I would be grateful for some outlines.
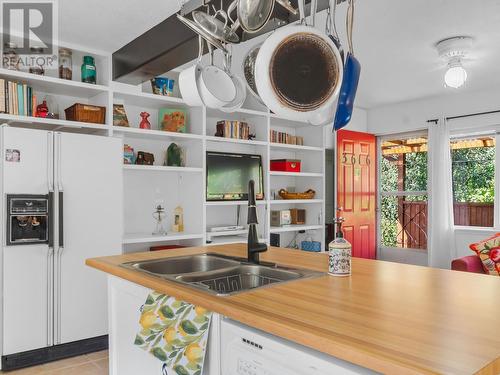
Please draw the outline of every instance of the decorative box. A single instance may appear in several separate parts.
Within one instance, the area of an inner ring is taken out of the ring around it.
[[[137,159],[136,157],[135,164],[138,165],[153,165],[154,163],[154,154],[142,151],[139,151],[137,154]]]
[[[300,172],[301,170],[301,161],[299,160],[285,159],[276,159],[270,161],[270,169],[271,171],[292,172]]]
[[[290,225],[291,223],[291,215],[290,210],[279,210],[281,211],[276,210],[272,210],[271,213],[271,226],[277,226]]]
[[[305,251],[314,252],[320,252],[321,250],[321,242],[317,241],[302,241],[301,244],[301,249]]]
[[[291,217],[291,224],[293,224],[304,225],[306,222],[306,210],[304,209],[300,209],[292,208],[294,209],[290,209]]]

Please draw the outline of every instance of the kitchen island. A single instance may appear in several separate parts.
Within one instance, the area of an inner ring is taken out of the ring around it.
[[[498,316],[500,309],[500,280],[496,277],[393,263],[354,258],[352,262],[352,277],[338,278],[327,275],[284,283],[229,296],[218,296],[135,270],[122,267],[123,263],[170,257],[209,253],[216,253],[240,257],[246,257],[246,244],[237,244],[128,254],[86,260],[88,265],[110,274],[110,287],[117,282],[130,284],[157,291],[210,310],[222,316],[323,353],[377,372],[392,374],[500,374],[500,337],[498,333]],[[272,262],[282,265],[327,272],[327,255],[272,247],[261,255],[261,261]],[[132,315],[127,309],[130,303],[110,290],[110,368],[117,365],[114,354],[117,350],[117,325],[114,321],[118,304],[121,316]],[[118,340],[128,339],[127,345],[133,347],[133,331],[138,327],[131,327],[130,335],[120,336]],[[135,312],[140,306],[134,305],[129,308]]]

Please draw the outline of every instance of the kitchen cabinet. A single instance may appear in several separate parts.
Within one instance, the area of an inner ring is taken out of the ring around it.
[[[152,355],[134,345],[135,336],[140,328],[139,321],[141,313],[139,309],[144,303],[150,290],[139,285],[111,276],[108,279],[109,307],[110,349],[109,355],[110,361],[109,375],[156,375],[161,374],[162,363]],[[203,375],[220,375],[220,357],[219,353],[220,321],[220,314],[213,313]]]
[[[234,375],[245,374],[258,375],[327,375],[335,373],[347,375],[356,374],[375,374],[372,371],[338,359],[244,325],[223,317],[219,314],[213,312],[203,375]],[[134,345],[134,339],[140,327],[140,309],[151,290],[125,280],[110,276],[108,280],[109,293],[110,341],[110,375],[160,375],[162,364],[157,358]]]

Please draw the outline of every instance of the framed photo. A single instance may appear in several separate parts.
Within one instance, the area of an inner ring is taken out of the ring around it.
[[[159,109],[158,117],[159,125],[158,127],[160,130],[174,132],[187,133],[187,114],[185,110],[179,109],[165,109]]]

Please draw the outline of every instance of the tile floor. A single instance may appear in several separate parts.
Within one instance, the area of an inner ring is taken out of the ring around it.
[[[108,352],[107,350],[70,358],[69,358],[41,365],[23,369],[5,372],[0,371],[0,375],[108,375]]]

